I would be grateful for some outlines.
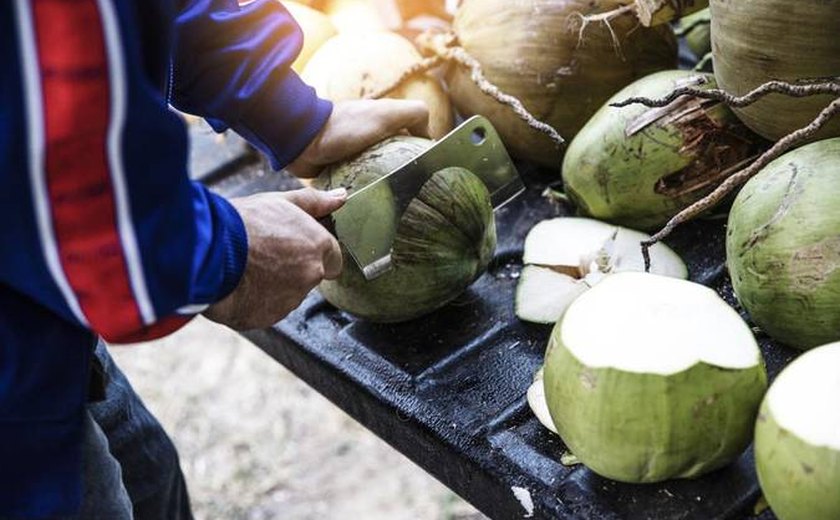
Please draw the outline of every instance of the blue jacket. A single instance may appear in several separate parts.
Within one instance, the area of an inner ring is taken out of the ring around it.
[[[300,30],[277,0],[259,0],[242,7],[232,0],[1,0],[0,6],[0,220],[6,223],[0,237],[0,516],[39,518],[75,512],[81,499],[81,426],[88,390],[90,357],[98,336],[115,343],[153,339],[174,332],[198,312],[227,295],[238,283],[247,257],[247,238],[240,218],[227,201],[188,179],[186,168],[188,140],[183,122],[167,105],[207,118],[217,130],[231,127],[268,155],[276,169],[292,161],[320,130],[331,112],[331,104],[318,98],[289,68],[303,43]]]

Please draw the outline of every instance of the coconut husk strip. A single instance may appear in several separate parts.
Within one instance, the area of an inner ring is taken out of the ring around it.
[[[694,87],[681,87],[676,89],[667,96],[660,99],[652,99],[641,97],[633,97],[620,102],[611,104],[611,106],[619,108],[634,104],[640,104],[650,107],[664,107],[683,96],[687,96],[720,101],[731,107],[742,108],[750,105],[762,98],[773,93],[786,95],[792,97],[804,97],[827,94],[840,96],[840,78],[825,81],[793,84],[781,81],[772,81],[765,83],[753,90],[742,96],[736,96],[719,89],[702,89]]]
[[[650,257],[649,250],[653,245],[667,237],[680,225],[691,220],[710,209],[719,203],[733,190],[746,182],[770,163],[785,153],[809,140],[827,124],[832,118],[840,113],[840,96],[826,107],[819,114],[810,124],[791,133],[779,140],[768,150],[747,167],[729,177],[707,196],[685,209],[675,216],[658,232],[648,240],[641,242],[646,271],[650,269]]]
[[[484,76],[480,63],[465,50],[457,44],[457,37],[451,33],[422,34],[416,42],[423,52],[431,56],[407,69],[397,80],[368,96],[371,100],[383,97],[403,84],[412,77],[430,70],[445,62],[453,62],[468,69],[471,75],[471,79],[482,92],[496,101],[507,106],[530,127],[548,136],[559,148],[565,146],[565,139],[551,126],[537,119],[526,109],[519,99],[502,91]]]
[[[576,47],[579,48],[584,42],[585,31],[588,25],[592,23],[602,23],[607,29],[610,34],[613,48],[617,56],[623,61],[625,60],[618,37],[612,26],[612,21],[618,17],[630,13],[634,12],[634,5],[627,5],[607,12],[591,15],[576,14],[581,19],[581,24],[578,33],[578,39]]]

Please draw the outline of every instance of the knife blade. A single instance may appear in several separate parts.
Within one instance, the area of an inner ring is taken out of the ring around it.
[[[463,167],[479,177],[487,187],[494,210],[500,208],[524,191],[525,187],[496,130],[488,120],[481,116],[473,116],[434,144],[420,155],[352,194],[341,208],[332,214],[328,226],[358,265],[367,280],[372,280],[389,271],[393,267],[391,253],[399,221],[411,202],[434,173],[448,167]]]

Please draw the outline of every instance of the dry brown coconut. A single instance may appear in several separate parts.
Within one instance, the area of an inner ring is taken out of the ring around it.
[[[642,28],[632,11],[614,13],[623,3],[615,0],[527,0],[512,2],[505,0],[464,0],[455,17],[452,36],[442,46],[443,37],[428,38],[420,45],[443,57],[451,63],[447,78],[453,103],[463,115],[481,114],[489,118],[502,136],[512,154],[559,170],[562,153],[547,132],[533,129],[507,105],[487,95],[477,79],[480,75],[499,91],[517,99],[535,119],[547,124],[566,139],[571,139],[609,97],[634,80],[656,71],[676,66],[677,48],[672,29],[666,25],[654,28]]]

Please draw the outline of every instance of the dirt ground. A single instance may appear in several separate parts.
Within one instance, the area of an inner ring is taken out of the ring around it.
[[[229,330],[200,318],[172,336],[152,343],[112,348],[113,355],[152,411],[159,419],[178,445],[197,520],[234,519],[260,520],[267,519],[445,519],[478,520],[484,517],[416,465],[384,443],[246,340]]]

